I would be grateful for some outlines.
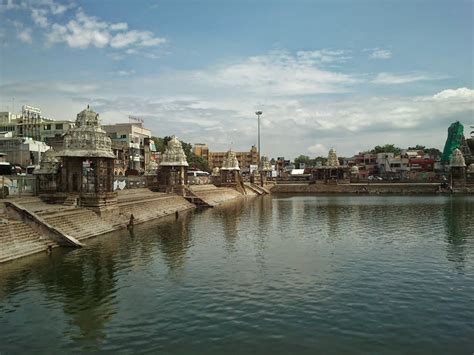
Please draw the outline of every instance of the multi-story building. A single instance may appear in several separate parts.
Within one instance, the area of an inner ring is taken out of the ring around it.
[[[39,163],[42,153],[43,153],[51,148],[43,142],[34,140],[30,138],[12,137],[11,131],[10,133],[0,135],[0,151],[6,154],[5,160],[15,165],[19,165],[25,168],[30,165],[35,165]]]
[[[26,105],[22,105],[22,110],[20,114],[16,114],[9,112],[0,112],[0,132],[12,132],[12,137],[28,138],[32,138],[33,140],[51,143],[54,148],[59,148],[62,144],[62,137],[70,128],[74,127],[74,122],[66,120],[62,120],[58,121],[42,116],[39,108]]]
[[[200,143],[195,143],[193,147],[193,153],[198,157],[200,157],[206,160],[208,160],[209,156],[209,149],[207,145],[208,144]]]
[[[146,171],[150,162],[151,156],[154,151],[154,144],[150,144],[151,138],[151,131],[143,127],[143,123],[138,122],[134,123],[119,123],[111,125],[106,125],[102,126],[112,141],[112,148],[116,156],[115,165],[115,175],[124,175],[127,173],[140,173]]]
[[[258,152],[256,147],[252,145],[250,151],[242,152],[235,152],[237,158],[239,163],[239,167],[240,167],[242,171],[250,171],[251,165],[258,165]],[[227,152],[212,152],[208,151],[208,162],[210,167],[213,168],[217,167],[221,168],[225,157],[226,157]]]

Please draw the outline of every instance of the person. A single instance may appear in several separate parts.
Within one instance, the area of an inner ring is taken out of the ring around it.
[[[134,224],[134,220],[135,218],[133,214],[131,214],[130,217],[129,224],[128,222],[127,228],[131,229],[132,227],[133,229]]]

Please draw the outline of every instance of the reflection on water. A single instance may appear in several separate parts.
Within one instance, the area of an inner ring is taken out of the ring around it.
[[[458,198],[454,198],[445,204],[443,210],[445,225],[445,233],[447,240],[447,256],[448,260],[455,262],[458,268],[462,269],[466,258],[466,254],[472,251],[465,245],[470,242],[472,248],[472,237],[474,234],[474,204],[466,199]]]
[[[86,248],[79,250],[55,250],[52,255],[42,254],[0,266],[0,353],[35,351],[57,353],[67,351],[128,351],[178,353],[195,353],[197,349],[206,349],[205,353],[312,353],[317,352],[404,353],[413,351],[429,353],[472,353],[474,274],[474,201],[473,197],[345,196],[267,196],[201,211],[192,212],[135,227],[132,233],[125,231],[90,240]]]

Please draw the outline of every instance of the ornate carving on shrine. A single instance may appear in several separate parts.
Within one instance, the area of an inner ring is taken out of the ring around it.
[[[455,149],[451,157],[450,164],[451,167],[466,167],[465,160],[461,151],[462,150],[456,149]]]
[[[331,148],[329,151],[327,162],[326,161],[326,166],[331,167],[339,167],[339,162],[335,149]]]
[[[64,138],[63,150],[58,153],[58,156],[65,157],[91,157],[115,158],[115,157],[111,148],[111,139],[107,136],[105,131],[101,127],[99,117],[100,116],[89,107],[89,106],[78,114],[76,120],[75,127],[69,130],[69,131]]]
[[[183,150],[181,142],[177,138],[177,137],[173,135],[171,140],[168,142],[167,146],[163,155],[162,161],[160,162],[160,166],[188,166],[188,163],[186,159],[186,156]]]
[[[235,154],[232,150],[229,150],[226,155],[223,162],[221,170],[234,171],[240,171],[239,163],[237,158]]]

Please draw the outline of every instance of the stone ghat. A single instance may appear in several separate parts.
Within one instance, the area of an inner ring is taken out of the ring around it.
[[[195,206],[180,196],[155,193],[151,192],[147,189],[138,189],[132,193],[126,193],[119,197],[117,214],[109,218],[102,218],[94,212],[85,208],[78,208],[44,203],[39,198],[15,199],[16,202],[29,211],[35,213],[53,227],[81,241],[121,229],[126,228],[132,212],[134,216],[134,223],[140,223],[195,208]],[[13,219],[3,212],[3,203],[0,207],[0,263],[6,262],[26,256],[42,252],[46,253],[49,246],[54,249],[58,244],[46,238],[21,221]]]
[[[192,193],[204,201],[211,206],[216,206],[222,203],[236,199],[244,197],[245,196],[234,189],[230,188],[222,187],[217,187],[214,185],[194,185],[189,187]],[[252,196],[256,195],[252,190],[248,190],[246,195]]]
[[[0,212],[0,217],[4,223],[0,224],[0,263],[6,262],[12,260],[40,252],[46,252],[49,245],[54,246],[55,243],[44,238],[23,222],[11,220],[4,214]]]
[[[433,194],[438,192],[439,184],[433,183],[412,183],[393,183],[385,184],[381,183],[365,184],[336,184],[329,183],[327,184],[276,184],[271,189],[271,193],[336,193],[373,194]]]

